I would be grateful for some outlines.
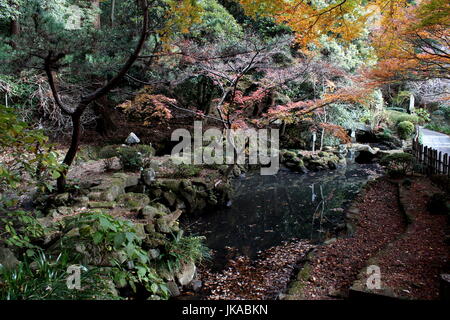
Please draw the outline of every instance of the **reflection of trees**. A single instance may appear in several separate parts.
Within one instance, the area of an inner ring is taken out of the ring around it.
[[[249,176],[244,180],[235,180],[235,198],[231,208],[217,212],[201,217],[208,220],[210,233],[206,234],[210,246],[214,248],[222,248],[226,246],[236,247],[248,254],[277,244],[281,241],[296,238],[323,239],[342,220],[342,212],[335,212],[330,209],[342,207],[344,202],[351,199],[360,186],[366,179],[364,174],[353,175],[358,172],[343,170],[324,173],[318,173],[314,175],[303,175],[281,172],[276,176]],[[275,232],[264,232],[269,229]]]

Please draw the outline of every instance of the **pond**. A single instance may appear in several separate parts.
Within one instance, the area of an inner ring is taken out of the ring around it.
[[[185,228],[189,233],[206,236],[206,245],[216,251],[215,260],[221,258],[221,253],[225,254],[225,248],[229,247],[233,248],[240,254],[253,258],[259,252],[291,239],[307,239],[317,243],[336,236],[339,231],[345,229],[343,212],[345,208],[354,198],[363,186],[370,178],[378,175],[382,171],[378,165],[362,165],[351,163],[346,168],[305,174],[300,174],[283,169],[275,176],[261,176],[258,171],[247,175],[234,181],[234,194],[233,201],[230,207],[222,208],[212,212],[205,212],[202,216],[183,222]]]

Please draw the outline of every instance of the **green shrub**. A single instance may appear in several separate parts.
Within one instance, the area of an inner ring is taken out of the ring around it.
[[[409,138],[413,133],[415,131],[415,127],[413,123],[409,121],[403,121],[399,123],[398,122],[397,129],[398,133],[400,137],[400,138],[405,140]]]
[[[450,135],[450,126],[446,124],[430,123],[426,125],[425,124],[425,128],[439,132],[449,135]]]
[[[392,125],[397,125],[401,122],[406,121],[408,121],[414,124],[416,124],[420,121],[418,116],[414,114],[410,114],[393,110],[388,110],[388,117]]]
[[[111,273],[115,283],[121,287],[128,285],[136,292],[137,285],[141,285],[149,292],[164,298],[169,298],[169,292],[165,283],[152,266],[147,252],[143,247],[143,239],[141,235],[137,233],[135,226],[132,222],[116,218],[106,214],[93,212],[91,213],[84,213],[78,216],[66,219],[66,226],[67,230],[79,228],[80,237],[74,240],[71,236],[67,239],[63,238],[63,245],[67,247],[82,243],[85,245],[87,252],[86,258],[95,255],[97,259],[113,265]],[[119,254],[123,254],[125,259],[120,259],[113,255],[113,252]]]
[[[109,145],[102,148],[98,153],[99,159],[106,159],[114,157],[119,157],[121,152],[124,150],[130,151],[139,152],[141,153],[143,157],[149,157],[154,155],[155,151],[153,147],[151,145],[139,144],[140,145],[129,146],[125,146]]]
[[[154,150],[152,146],[146,145],[137,145],[135,146],[127,146],[121,147],[117,149],[117,154],[124,170],[129,171],[136,171],[144,167],[144,159],[149,157],[154,154]]]
[[[200,166],[198,166],[190,164],[181,164],[177,166],[176,170],[173,175],[174,178],[188,178],[198,176],[202,169]]]
[[[110,145],[103,147],[99,152],[99,159],[107,159],[118,156],[118,146],[114,145]]]
[[[102,271],[97,268],[88,268],[81,265],[76,265],[81,268],[80,278],[81,289],[70,289],[67,285],[68,267],[74,264],[70,263],[69,255],[65,252],[61,253],[54,259],[42,252],[38,252],[30,258],[26,257],[16,268],[12,269],[3,268],[0,264],[0,300],[72,300],[95,299],[110,299],[114,298],[105,279]]]
[[[127,171],[137,171],[141,168],[143,167],[144,163],[143,157],[142,153],[141,153],[133,148],[127,147],[122,147],[118,149],[118,156],[123,169]]]
[[[412,168],[414,158],[412,154],[406,153],[395,153],[384,156],[381,160],[380,164],[386,167],[388,175],[394,178],[401,177],[405,176]]]
[[[160,266],[170,271],[175,271],[179,269],[182,263],[189,262],[197,263],[202,261],[204,259],[210,259],[210,251],[204,244],[205,237],[199,236],[183,236],[183,232],[181,231],[174,236],[173,240],[165,242],[164,249],[158,259]]]
[[[419,119],[419,123],[423,124],[424,123],[429,122],[431,119],[430,114],[426,109],[422,108],[419,108],[415,110],[415,111]]]

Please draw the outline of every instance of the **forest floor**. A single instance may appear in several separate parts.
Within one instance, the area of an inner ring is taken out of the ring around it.
[[[349,290],[358,276],[369,263],[380,266],[382,288],[394,296],[412,299],[437,299],[439,295],[439,274],[449,270],[450,253],[444,239],[447,227],[446,216],[440,215],[431,215],[426,208],[426,204],[431,195],[439,190],[425,177],[414,177],[410,187],[400,187],[402,191],[402,201],[400,202],[397,185],[384,179],[368,186],[365,193],[355,201],[358,214],[355,232],[352,237],[339,239],[332,244],[320,246],[308,263],[308,277],[290,291],[289,299],[334,299],[348,296]],[[412,220],[408,223],[400,203],[403,207]]]

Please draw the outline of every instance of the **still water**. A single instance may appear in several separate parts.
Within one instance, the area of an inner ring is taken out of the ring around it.
[[[204,213],[201,217],[188,221],[184,221],[185,227],[189,233],[206,236],[206,245],[210,248],[222,253],[224,248],[229,247],[235,248],[239,253],[253,258],[258,252],[279,244],[283,241],[295,238],[300,239],[306,239],[319,242],[336,235],[344,222],[343,210],[354,198],[361,188],[367,181],[380,173],[380,168],[375,165],[369,165],[349,164],[346,168],[336,170],[305,174],[300,174],[286,170],[281,170],[276,176],[261,176],[258,171],[254,173],[249,173],[244,177],[235,180],[233,201],[230,207]]]

